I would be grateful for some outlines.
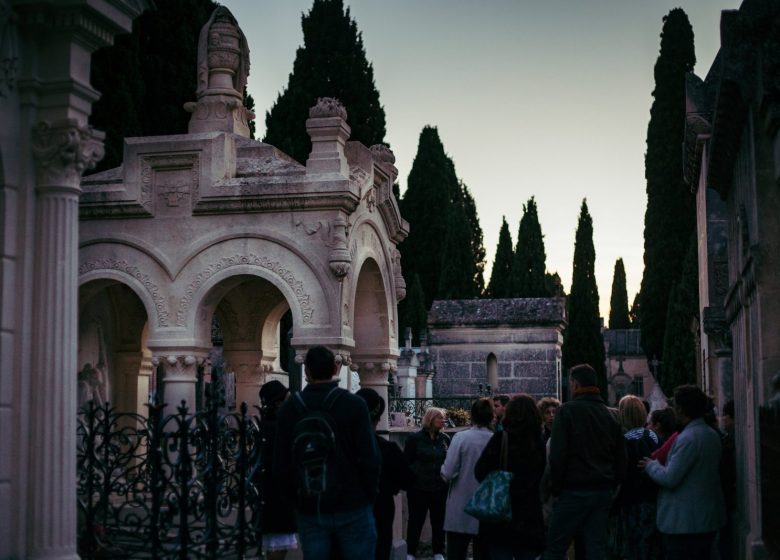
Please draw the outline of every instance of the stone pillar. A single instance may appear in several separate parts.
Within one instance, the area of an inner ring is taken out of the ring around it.
[[[356,361],[353,357],[353,362],[351,366],[352,370],[358,372],[360,379],[361,388],[370,388],[374,390],[388,403],[388,377],[392,367],[390,362],[378,362]],[[377,426],[377,430],[386,432],[389,428],[387,407]]]
[[[239,408],[242,401],[247,403],[250,412],[255,405],[260,406],[259,390],[264,381],[261,364],[262,352],[255,348],[250,350],[233,348],[224,348],[223,355],[226,371],[234,371],[236,378],[236,407]]]
[[[306,163],[306,173],[329,173],[340,174],[345,177],[349,177],[349,168],[347,160],[344,154],[344,146],[350,135],[351,130],[347,123],[347,111],[338,100],[331,98],[319,98],[317,104],[310,109],[309,114],[310,118],[306,122],[306,128],[312,143],[312,149]]]
[[[196,397],[197,367],[205,361],[206,353],[182,353],[173,349],[167,352],[153,350],[152,362],[155,367],[162,366],[162,379],[158,381],[158,391],[162,388],[162,402],[166,403],[165,414],[175,414],[178,406],[185,401],[190,413],[195,413]]]
[[[32,416],[30,440],[37,443],[30,448],[29,497],[29,530],[30,558],[78,558],[76,550],[76,427],[77,389],[77,280],[78,206],[81,173],[96,163],[103,156],[102,135],[69,119],[53,124],[42,122],[34,129],[32,149],[36,160],[36,193],[33,319],[32,331],[38,343],[33,344],[30,392],[33,396],[46,396],[46,410]]]

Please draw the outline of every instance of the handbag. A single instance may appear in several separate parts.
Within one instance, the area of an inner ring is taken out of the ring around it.
[[[501,523],[511,522],[512,516],[510,490],[510,484],[514,474],[507,471],[508,439],[508,433],[503,431],[500,455],[499,470],[491,471],[481,483],[463,511],[482,522]]]

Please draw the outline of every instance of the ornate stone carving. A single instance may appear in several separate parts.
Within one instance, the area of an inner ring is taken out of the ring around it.
[[[82,263],[79,268],[79,276],[97,270],[115,270],[123,272],[133,277],[142,284],[153,300],[157,314],[157,324],[161,327],[165,327],[169,326],[168,320],[169,314],[165,299],[160,295],[158,286],[152,281],[148,275],[143,273],[138,267],[130,264],[123,260],[108,258],[97,259]]]
[[[200,159],[197,153],[187,154],[168,154],[153,156],[146,156],[141,159],[140,184],[140,205],[153,216],[155,212],[155,198],[159,199],[168,208],[180,206],[180,201],[189,196],[191,202],[187,209],[188,213],[197,202],[200,196]]]
[[[191,376],[197,366],[205,362],[205,358],[192,355],[168,355],[164,356],[153,356],[152,363],[155,367],[162,365],[164,369],[166,377],[174,377]]]
[[[248,43],[236,20],[230,11],[223,6],[218,6],[200,32],[197,53],[197,103],[189,102],[184,105],[185,110],[192,113],[188,129],[190,133],[216,131],[225,131],[249,137],[248,121],[256,116],[243,105],[243,94],[249,72],[250,64]]]
[[[104,155],[103,139],[105,134],[90,127],[81,125],[75,119],[68,119],[57,123],[40,122],[33,130],[31,149],[37,162],[37,179],[39,187],[69,187],[78,190],[81,176],[85,170],[93,168]]]
[[[219,93],[229,90],[242,97],[249,73],[250,64],[248,43],[234,16],[225,6],[218,6],[200,32],[198,43],[197,60],[198,65],[196,94],[199,99],[215,90]]]
[[[305,291],[303,283],[295,278],[293,272],[285,268],[277,261],[273,261],[267,257],[251,254],[245,255],[236,254],[230,257],[224,257],[209,266],[203,271],[196,275],[195,280],[189,284],[185,290],[185,294],[181,299],[177,313],[176,326],[184,326],[186,316],[194,296],[203,283],[216,273],[227,268],[244,265],[259,266],[272,272],[287,283],[293,291],[300,307],[304,325],[312,322],[314,310],[311,305],[310,296]]]
[[[366,204],[367,209],[369,213],[373,213],[376,208],[377,203],[376,186],[371,186],[361,200]]]
[[[391,251],[392,266],[394,278],[395,292],[397,301],[400,301],[404,299],[406,295],[406,284],[402,273],[401,260],[401,252],[396,248],[391,246],[390,253]]]
[[[343,279],[351,271],[351,256],[347,246],[347,230],[349,223],[344,219],[337,219],[330,222],[331,236],[331,251],[329,257],[329,262],[332,273],[339,279]]]
[[[320,118],[339,117],[346,121],[347,119],[347,112],[345,108],[339,100],[331,97],[322,97],[317,99],[317,103],[309,109],[309,118]]]
[[[384,163],[394,164],[396,160],[394,153],[390,149],[387,145],[383,144],[375,144],[370,147],[370,150],[375,160],[379,162]]]
[[[363,190],[369,183],[372,175],[360,166],[354,165],[350,167],[350,182],[353,187],[357,189],[359,197],[362,197]]]

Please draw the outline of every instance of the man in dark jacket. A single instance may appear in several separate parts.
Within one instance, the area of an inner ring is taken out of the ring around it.
[[[378,490],[380,467],[380,458],[365,401],[337,387],[336,375],[339,369],[333,352],[319,345],[308,350],[304,363],[307,385],[300,394],[306,409],[292,397],[279,409],[273,473],[274,478],[288,493],[289,498],[296,503],[297,524],[304,557],[308,560],[328,560],[333,552],[341,559],[363,560],[374,557],[377,535],[372,506]],[[294,461],[293,450],[297,422],[311,411],[321,410],[332,419],[335,438],[335,451],[327,463],[327,490],[316,497],[304,495],[298,475],[301,466]],[[330,408],[325,405],[326,397],[334,404]]]
[[[574,535],[583,534],[587,558],[605,558],[609,511],[614,492],[626,473],[626,450],[621,428],[601,397],[596,382],[596,373],[591,366],[584,364],[572,368],[569,375],[570,391],[574,398],[559,409],[554,420],[550,442],[549,462],[552,494],[557,497],[548,532],[545,560],[563,560]]]

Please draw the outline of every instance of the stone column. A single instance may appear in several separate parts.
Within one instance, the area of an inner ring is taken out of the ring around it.
[[[259,395],[259,390],[263,383],[263,376],[261,364],[262,352],[256,349],[247,350],[224,348],[223,355],[226,371],[234,371],[236,378],[236,407],[239,408],[242,401],[246,402],[251,412],[253,406],[260,406]]]
[[[53,124],[42,122],[34,129],[32,149],[36,162],[36,193],[33,318],[32,332],[38,342],[33,344],[30,391],[34,398],[46,398],[46,410],[32,416],[29,438],[36,444],[31,446],[29,480],[29,511],[32,521],[29,525],[30,558],[76,559],[76,438],[77,380],[77,297],[78,203],[81,173],[96,163],[103,156],[102,135],[70,119]]]
[[[353,357],[353,362],[350,367],[354,371],[358,372],[360,379],[361,388],[370,388],[374,390],[388,403],[388,376],[392,367],[390,362],[372,362],[356,361]],[[387,407],[381,418],[377,427],[379,431],[388,431],[389,427]]]
[[[152,362],[155,367],[162,366],[163,375],[161,380],[158,380],[158,391],[162,389],[162,400],[166,405],[164,414],[175,414],[181,402],[185,401],[190,413],[195,413],[196,397],[197,367],[204,362],[206,353],[184,353],[173,350],[166,352],[153,350]]]

